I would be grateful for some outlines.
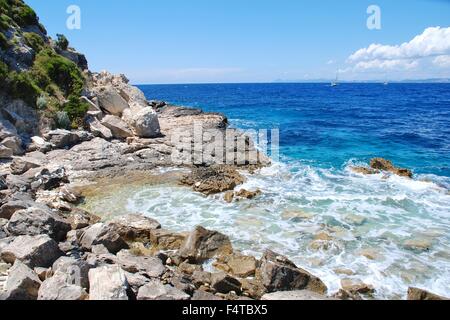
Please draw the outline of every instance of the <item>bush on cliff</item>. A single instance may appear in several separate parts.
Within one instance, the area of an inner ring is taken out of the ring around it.
[[[43,39],[37,34],[33,32],[27,32],[23,34],[24,37],[27,45],[32,48],[35,52],[36,53],[38,53],[44,48],[45,44]]]
[[[68,40],[65,36],[61,34],[57,34],[57,39],[56,43],[57,47],[61,49],[62,50],[67,50],[69,45],[69,41]]]

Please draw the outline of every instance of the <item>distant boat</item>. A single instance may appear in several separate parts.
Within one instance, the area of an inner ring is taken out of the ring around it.
[[[339,82],[338,81],[338,72],[336,75],[336,80],[333,82],[331,82],[331,87],[335,87],[338,86]]]
[[[389,85],[389,83],[390,82],[386,81],[383,83],[385,86]]]

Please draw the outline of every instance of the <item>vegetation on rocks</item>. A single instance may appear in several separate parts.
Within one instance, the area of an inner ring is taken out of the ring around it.
[[[54,119],[58,125],[57,112],[65,112],[71,123],[70,127],[78,127],[88,108],[87,104],[80,100],[81,93],[85,85],[85,78],[77,64],[59,54],[60,50],[68,50],[69,42],[65,36],[57,34],[58,38],[54,45],[45,35],[47,31],[39,24],[39,20],[34,11],[21,0],[0,0],[0,56],[0,77],[2,81],[0,91],[13,99],[21,99],[31,106],[35,107],[43,116]],[[12,54],[9,48],[16,46],[28,47],[31,52],[32,61],[24,67],[18,68],[14,61],[17,57]],[[37,26],[40,31],[32,32],[25,32],[22,27]]]

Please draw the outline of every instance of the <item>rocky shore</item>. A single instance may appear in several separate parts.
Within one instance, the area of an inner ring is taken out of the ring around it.
[[[3,162],[1,175],[0,242],[1,299],[58,300],[132,300],[218,300],[223,299],[306,300],[351,299],[369,298],[374,289],[366,284],[343,280],[341,292],[330,297],[326,286],[320,279],[295,265],[286,257],[268,250],[258,259],[235,251],[227,235],[198,226],[190,232],[175,233],[165,229],[156,220],[140,215],[124,215],[105,222],[93,213],[84,211],[77,206],[83,199],[82,189],[100,179],[110,179],[121,177],[144,176],[156,167],[175,167],[172,156],[178,146],[173,144],[171,138],[175,131],[181,129],[190,140],[193,123],[199,122],[209,129],[226,130],[227,124],[225,116],[191,109],[147,102],[139,90],[129,85],[123,76],[113,76],[105,72],[93,75],[93,85],[89,95],[85,97],[93,105],[86,117],[86,130],[52,130],[41,136],[34,136],[22,156],[15,156]],[[222,193],[225,201],[233,201],[234,197],[249,199],[257,196],[260,191],[232,191],[245,181],[239,170],[253,170],[257,167],[268,165],[270,161],[261,154],[257,165],[223,165],[207,163],[199,166],[181,165],[188,173],[180,176],[180,182],[206,195]],[[356,172],[371,173],[364,170],[384,170],[397,174],[406,172],[378,159],[373,161],[372,169],[355,168]],[[435,299],[442,298],[413,287],[408,294],[411,299]],[[10,134],[13,124],[5,123],[1,134]],[[133,110],[134,121],[126,121],[128,110]],[[252,142],[248,140],[246,152],[254,151]],[[215,272],[205,271],[206,264],[212,264]],[[235,130],[236,140],[242,134]],[[223,152],[236,152],[234,147]],[[138,106],[144,111],[135,113]]]
[[[89,71],[86,58],[68,46],[67,39],[60,37],[57,42],[49,38],[34,12],[21,1],[2,2],[0,61],[0,271],[0,300],[245,300],[252,299],[275,300],[369,299],[374,290],[371,286],[343,279],[340,293],[331,296],[322,280],[298,266],[285,257],[268,249],[258,259],[235,250],[227,235],[200,226],[183,233],[172,232],[150,217],[142,215],[122,215],[110,219],[79,208],[90,188],[99,181],[124,183],[154,181],[153,170],[159,168],[182,168],[183,172],[177,177],[179,183],[205,195],[221,194],[224,201],[252,199],[260,194],[261,190],[234,190],[245,181],[243,171],[251,172],[270,164],[270,159],[256,148],[252,139],[238,130],[229,129],[226,115],[170,105],[160,101],[149,101],[137,87],[132,86],[124,75],[113,75],[107,72],[93,73]],[[374,159],[370,167],[354,168],[356,172],[366,174],[396,174],[412,178],[412,173],[383,159]],[[427,300],[445,299],[420,289],[410,288],[408,299]]]

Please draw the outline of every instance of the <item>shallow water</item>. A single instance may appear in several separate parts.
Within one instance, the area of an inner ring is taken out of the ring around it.
[[[322,278],[333,293],[339,289],[341,278],[352,278],[361,280],[376,287],[375,298],[405,298],[408,286],[420,287],[450,297],[450,152],[448,138],[450,127],[450,85],[396,84],[385,86],[374,84],[344,84],[334,90],[323,84],[259,84],[233,85],[217,85],[141,86],[149,99],[155,98],[190,106],[199,106],[207,110],[223,112],[229,116],[233,126],[241,128],[280,128],[281,161],[249,177],[243,188],[250,189],[261,188],[263,195],[254,200],[226,204],[220,196],[206,197],[174,184],[127,186],[89,199],[87,206],[112,215],[134,212],[144,213],[160,221],[166,229],[185,231],[199,224],[225,233],[231,237],[236,248],[258,256],[267,248],[286,255],[296,263]],[[349,166],[367,163],[370,157],[382,156],[414,171],[415,179],[411,180],[394,176],[386,177],[382,175],[364,176],[350,172]],[[425,250],[413,250],[407,245],[412,239],[424,246]],[[331,238],[320,242],[314,240],[324,230]]]

